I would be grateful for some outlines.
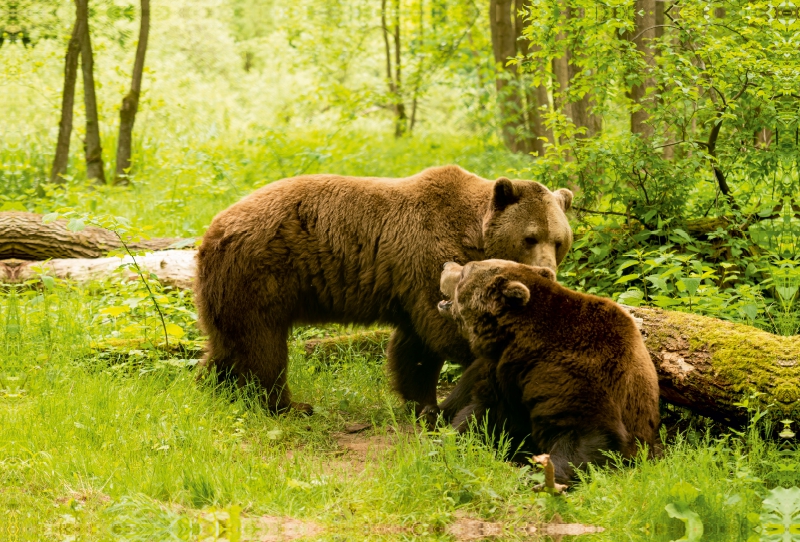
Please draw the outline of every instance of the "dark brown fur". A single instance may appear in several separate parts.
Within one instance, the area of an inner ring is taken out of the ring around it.
[[[458,408],[451,423],[463,432],[472,421],[486,421],[493,431],[505,430],[512,439],[512,447],[524,442],[522,451],[533,454],[549,453],[554,464],[558,483],[567,483],[573,476],[572,465],[605,461],[601,450],[617,451],[628,459],[637,453],[637,442],[653,448],[659,424],[659,392],[656,371],[642,338],[631,316],[610,300],[569,290],[557,284],[551,271],[506,261],[489,260],[461,266],[455,263],[447,264],[441,278],[441,290],[450,300],[439,303],[440,312],[449,319],[456,321],[477,359],[465,372],[456,388],[442,406],[446,414]]]
[[[472,360],[467,342],[459,335],[454,324],[437,315],[439,273],[444,262],[498,257],[555,268],[571,246],[572,235],[564,213],[570,206],[572,193],[565,189],[554,192],[535,182],[502,180],[488,181],[454,166],[432,168],[405,179],[357,178],[328,175],[311,175],[282,180],[262,188],[215,217],[200,246],[195,292],[201,329],[209,336],[204,364],[240,383],[251,377],[267,390],[267,401],[271,408],[281,409],[291,405],[286,382],[288,332],[293,324],[332,322],[368,324],[378,322],[396,326],[388,348],[389,365],[395,388],[405,399],[434,406],[437,378],[444,358],[467,364]]]

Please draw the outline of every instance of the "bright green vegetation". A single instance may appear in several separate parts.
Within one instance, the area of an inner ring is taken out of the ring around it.
[[[745,434],[721,436],[690,420],[677,437],[672,435],[661,459],[640,459],[615,471],[595,469],[567,496],[555,498],[531,492],[542,476],[536,469],[513,467],[483,442],[481,430],[462,438],[446,430],[429,433],[414,425],[409,413],[387,386],[382,356],[362,355],[357,348],[344,349],[334,355],[306,357],[301,341],[319,336],[322,330],[298,330],[293,337],[290,383],[298,399],[315,404],[314,416],[268,415],[252,397],[252,390],[233,392],[196,381],[192,361],[141,349],[108,349],[134,326],[156,344],[161,343],[156,315],[136,282],[123,289],[110,283],[79,290],[59,282],[43,290],[11,290],[3,296],[1,344],[3,358],[0,439],[2,446],[0,509],[6,511],[3,521],[19,526],[22,539],[34,540],[57,533],[107,538],[123,535],[133,540],[184,539],[231,523],[211,521],[202,510],[216,510],[238,516],[248,530],[256,529],[249,521],[263,515],[311,521],[325,531],[358,537],[368,525],[446,538],[446,527],[463,515],[513,525],[546,522],[557,512],[565,520],[604,526],[608,531],[597,539],[671,540],[680,536],[683,522],[669,517],[665,506],[699,519],[715,540],[731,540],[731,534],[757,527],[768,488],[796,485],[800,477],[796,451],[764,440],[756,427]],[[155,292],[169,320],[180,323],[188,302],[172,292]],[[197,333],[187,325],[187,334],[170,330],[174,340],[190,348]],[[355,424],[370,424],[363,432],[349,434]]]
[[[573,35],[574,62],[583,68],[564,100],[576,102],[594,90],[603,129],[593,134],[552,108],[543,115],[555,137],[543,158],[510,152],[502,135],[488,21],[489,3],[403,0],[402,28],[405,87],[397,94],[387,88],[377,2],[364,0],[273,2],[226,0],[155,2],[129,187],[87,183],[81,149],[85,121],[79,80],[69,169],[62,184],[49,184],[66,44],[72,24],[72,2],[7,2],[0,59],[0,210],[54,211],[69,208],[111,225],[126,221],[149,236],[200,237],[214,215],[256,188],[280,178],[316,172],[372,176],[406,176],[433,165],[455,163],[489,179],[504,175],[575,189],[575,243],[558,276],[568,286],[621,301],[714,316],[790,337],[800,330],[797,128],[797,22],[766,1],[682,2],[682,34],[663,34],[654,74],[660,97],[642,104],[654,120],[652,135],[632,134],[627,83],[642,83],[643,59],[621,35],[632,30],[629,19],[559,18],[555,0],[532,1],[540,23],[524,30],[540,47],[529,60],[550,66],[565,46],[559,35]],[[237,521],[247,531],[260,516],[292,518],[317,524],[324,538],[361,540],[368,525],[380,537],[451,539],[446,529],[463,516],[505,523],[508,529],[554,518],[606,527],[594,540],[677,540],[697,540],[701,524],[707,540],[779,539],[794,528],[800,504],[800,458],[789,425],[778,436],[758,397],[742,398],[755,423],[742,434],[665,406],[664,454],[608,470],[594,469],[564,497],[531,492],[542,476],[538,469],[511,465],[476,432],[463,437],[420,429],[389,387],[381,354],[352,345],[333,355],[305,357],[303,342],[342,327],[294,329],[289,380],[297,399],[315,405],[313,417],[268,415],[250,390],[231,391],[196,381],[194,367],[200,343],[191,295],[150,283],[167,325],[172,352],[165,354],[162,324],[143,283],[115,279],[81,286],[44,277],[21,286],[0,285],[0,532],[18,540],[67,539],[186,540],[222,536],[234,541]],[[112,171],[119,103],[128,88],[136,28],[135,9],[91,0],[95,70],[106,172]],[[418,104],[416,123],[397,138],[396,104]],[[738,356],[737,375],[759,360],[757,351],[723,353]],[[524,81],[547,86],[551,104],[559,95],[549,72]],[[8,37],[15,27],[29,29],[35,44],[28,48]],[[720,194],[713,167],[726,174],[734,202]],[[707,143],[717,119],[724,123],[713,157]],[[596,2],[568,0],[574,10],[595,13]],[[796,398],[796,382],[785,382],[781,392]],[[460,372],[447,364],[443,383]]]

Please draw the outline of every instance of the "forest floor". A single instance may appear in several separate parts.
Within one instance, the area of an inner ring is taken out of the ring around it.
[[[594,540],[675,540],[687,529],[705,528],[706,539],[732,540],[757,528],[766,487],[781,484],[780,473],[797,467],[777,444],[764,441],[755,429],[740,435],[715,432],[693,421],[666,445],[664,456],[654,461],[643,457],[614,469],[593,468],[566,495],[555,496],[531,491],[543,479],[536,467],[519,467],[503,460],[505,445],[491,446],[480,429],[461,437],[445,426],[430,432],[419,426],[388,385],[383,356],[370,345],[362,349],[356,343],[324,356],[306,352],[305,341],[325,335],[352,332],[348,328],[296,329],[291,339],[289,379],[295,399],[314,404],[314,415],[272,415],[261,408],[252,389],[228,390],[196,379],[194,358],[144,349],[103,350],[97,335],[129,326],[106,286],[83,288],[58,282],[50,288],[6,291],[0,306],[0,451],[0,532],[14,532],[17,540],[288,540],[293,539],[352,540],[376,539],[472,540],[487,537],[510,540],[573,533]],[[167,314],[179,314],[166,298]]]

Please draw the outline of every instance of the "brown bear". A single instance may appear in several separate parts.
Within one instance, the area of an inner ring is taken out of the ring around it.
[[[447,300],[439,302],[438,309],[447,320],[456,322],[477,359],[467,368],[453,392],[442,405],[445,416],[457,409],[451,424],[462,432],[472,423],[485,424],[495,436],[502,428],[510,438],[512,449],[524,454],[550,454],[557,482],[565,484],[574,476],[573,467],[590,462],[605,462],[602,450],[617,451],[627,459],[637,454],[637,443],[646,444],[653,450],[659,424],[659,390],[656,370],[632,317],[613,301],[572,291],[557,284],[552,270],[501,260],[488,260],[461,265],[448,262],[441,276],[441,290]]]
[[[556,269],[572,244],[572,233],[565,214],[571,205],[572,193],[565,188],[552,192],[539,183],[502,178],[491,182],[455,166],[433,167],[405,179],[359,178],[320,174],[289,178],[269,184],[214,217],[198,251],[195,292],[200,328],[209,336],[203,366],[216,368],[218,375],[240,383],[251,378],[266,390],[267,405],[278,411],[290,406],[310,412],[309,405],[291,402],[286,383],[288,333],[292,325],[331,322],[363,324],[382,323],[394,326],[387,354],[394,387],[403,398],[423,406],[436,404],[436,383],[445,358],[466,365],[473,360],[467,341],[459,334],[454,323],[438,316],[439,275],[445,261],[462,262],[487,258],[502,258]]]

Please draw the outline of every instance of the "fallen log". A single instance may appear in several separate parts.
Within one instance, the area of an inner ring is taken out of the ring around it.
[[[760,399],[763,404],[772,404],[773,412],[783,417],[796,419],[800,413],[800,336],[788,337],[774,335],[752,327],[689,313],[670,311],[649,307],[626,307],[637,321],[658,374],[662,400],[732,426],[742,426],[747,422],[748,412],[738,404],[753,391],[763,393]],[[325,359],[349,349],[362,349],[372,353],[378,345],[386,345],[391,330],[358,333],[306,342],[306,355]]]
[[[13,259],[0,261],[0,283],[15,284],[38,278],[41,274],[56,278],[73,280],[77,282],[85,282],[110,278],[121,269],[123,280],[139,280],[135,267],[130,267],[134,260],[129,256],[123,257],[53,259],[44,262]],[[190,288],[195,274],[195,250],[164,250],[136,256],[135,261],[145,275],[154,274],[161,283],[184,289]]]
[[[66,220],[58,220],[46,224],[42,222],[42,215],[25,212],[10,211],[0,213],[0,259],[44,260],[50,258],[99,258],[107,255],[109,251],[123,247],[122,243],[114,232],[101,228],[89,226],[77,232],[68,229]],[[157,238],[129,243],[130,250],[159,250],[171,248],[177,245],[193,245],[192,241],[178,238]]]

